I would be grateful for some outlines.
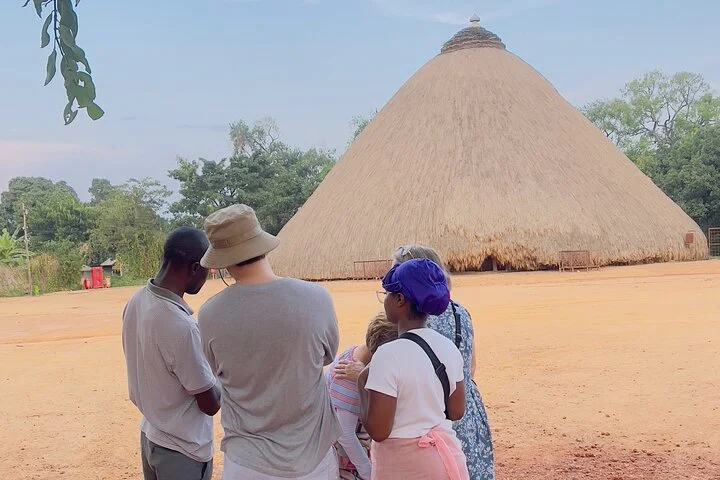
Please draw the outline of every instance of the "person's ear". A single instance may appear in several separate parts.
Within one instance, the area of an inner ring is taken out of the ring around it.
[[[191,264],[190,269],[191,275],[195,275],[198,271],[200,267],[200,263],[199,262],[195,262]]]
[[[396,296],[396,305],[399,307],[403,307],[407,301],[406,297],[401,293],[398,293]]]

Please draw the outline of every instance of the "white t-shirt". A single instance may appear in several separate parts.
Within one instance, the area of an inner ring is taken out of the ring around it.
[[[410,340],[400,338],[381,346],[372,357],[366,388],[398,399],[393,427],[390,438],[419,438],[434,428],[441,425],[451,429],[453,424],[445,417],[445,405],[442,385],[433,368],[430,359],[420,346]],[[428,328],[411,330],[426,341],[440,361],[445,365],[450,385],[450,395],[455,391],[457,382],[463,381],[463,360],[460,352],[452,342],[440,334]]]

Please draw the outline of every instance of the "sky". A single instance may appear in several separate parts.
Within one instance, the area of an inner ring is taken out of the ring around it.
[[[276,120],[284,142],[302,148],[321,147],[343,152],[349,138],[352,118],[381,108],[414,72],[438,53],[441,46],[477,13],[483,26],[500,36],[509,50],[540,71],[569,102],[579,106],[596,99],[616,96],[627,81],[655,68],[671,73],[683,70],[699,73],[720,93],[720,42],[715,32],[720,3],[714,0],[489,0],[475,2],[443,0],[158,0],[82,0],[78,6],[79,25],[78,44],[84,48],[92,67],[99,103],[107,113],[100,121],[91,122],[82,111],[71,126],[63,126],[62,115],[65,99],[61,77],[43,88],[48,51],[39,49],[42,22],[31,7],[21,8],[22,0],[5,0],[0,7],[2,58],[0,70],[0,191],[13,176],[41,176],[70,183],[84,200],[92,178],[107,178],[117,184],[132,178],[154,177],[176,190],[178,185],[166,177],[179,157],[219,159],[230,154],[229,123],[238,120],[253,122],[269,116]]]

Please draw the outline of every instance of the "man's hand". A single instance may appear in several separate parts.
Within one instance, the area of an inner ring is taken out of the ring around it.
[[[351,360],[341,360],[334,368],[334,373],[336,378],[348,380],[356,382],[359,378],[360,374],[365,368],[365,364],[359,361]]]

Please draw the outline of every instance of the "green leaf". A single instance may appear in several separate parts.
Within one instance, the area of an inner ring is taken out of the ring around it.
[[[94,101],[96,97],[96,91],[94,83],[90,75],[84,72],[77,72],[77,79],[83,82],[83,86],[81,87],[83,91],[83,97],[89,99],[90,101]]]
[[[39,17],[42,18],[42,8],[43,0],[33,0],[36,11]]]
[[[75,37],[72,31],[66,24],[60,23],[59,28],[60,39],[66,46],[66,47],[71,49],[76,47]]]
[[[57,50],[53,50],[53,52],[49,55],[46,69],[47,71],[45,83],[44,85],[48,85],[55,75],[56,71]]]
[[[83,49],[79,47],[74,43],[74,39],[71,40],[72,43],[69,43],[64,40],[62,36],[62,32],[63,30],[67,31],[67,27],[61,27],[61,38],[60,42],[64,51],[65,55],[69,57],[77,63],[78,62],[83,64],[87,73],[91,74],[92,72],[90,66]]]
[[[88,115],[91,119],[95,121],[99,119],[104,115],[104,111],[98,105],[93,102],[92,104],[87,107],[87,111]]]
[[[78,111],[73,109],[73,103],[71,100],[66,106],[63,115],[65,123],[65,125],[69,125],[74,120],[77,115]]]
[[[66,55],[64,55],[60,63],[61,73],[64,78],[67,79],[70,77],[74,78],[74,74],[79,71],[78,70],[77,62],[71,59]]]
[[[77,61],[83,64],[87,73],[92,74],[90,66],[85,53],[83,49],[76,45],[73,47],[73,51],[76,57]]]
[[[60,14],[60,25],[65,26],[71,31],[74,37],[78,36],[77,35],[78,29],[78,22],[77,15],[73,9],[71,0],[57,0],[58,10]]]
[[[45,48],[50,43],[51,39],[49,32],[48,34],[48,29],[54,17],[54,13],[52,11],[46,19],[43,26],[41,33],[41,48]]]

